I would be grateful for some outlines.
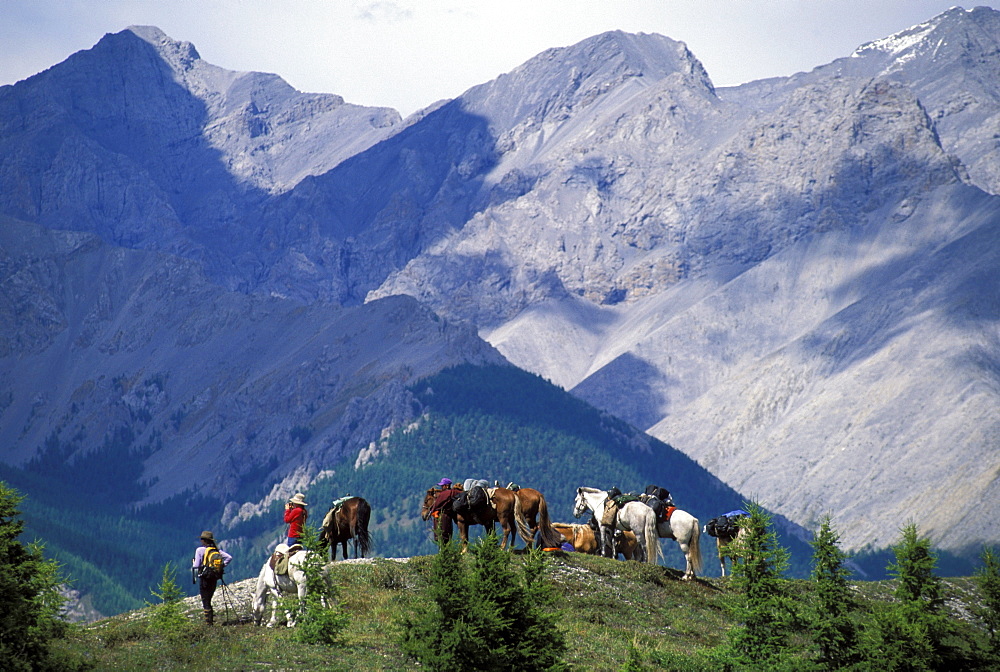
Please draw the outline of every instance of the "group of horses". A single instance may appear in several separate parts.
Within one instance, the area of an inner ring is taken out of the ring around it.
[[[662,557],[659,538],[674,539],[684,554],[686,562],[683,580],[693,579],[702,568],[699,520],[688,512],[675,508],[670,501],[663,503],[670,507],[669,518],[658,520],[654,509],[641,501],[629,501],[606,516],[610,501],[607,491],[589,487],[578,487],[572,515],[577,518],[591,512],[591,525],[552,523],[544,496],[536,489],[495,487],[485,489],[487,496],[456,510],[453,506],[442,506],[442,497],[450,495],[437,487],[426,490],[421,510],[422,520],[433,519],[434,538],[448,541],[457,525],[463,548],[469,543],[469,527],[480,524],[492,533],[498,523],[502,529],[501,548],[514,547],[517,536],[530,548],[538,543],[543,547],[558,548],[567,540],[577,551],[613,557],[620,553],[626,558],[654,564]],[[368,530],[371,507],[362,497],[350,497],[326,515],[320,538],[331,547],[331,560],[336,560],[338,544],[342,547],[343,559],[348,559],[348,541],[354,540],[354,557],[365,557],[370,550],[371,541]],[[310,551],[303,551],[289,557],[287,573],[277,574],[272,557],[264,564],[258,577],[253,600],[254,621],[259,625],[262,621],[269,595],[277,600],[283,594],[305,596],[306,580],[301,566]],[[725,558],[732,539],[718,538],[719,560],[725,577]],[[276,625],[277,613],[275,608],[268,626]],[[288,626],[294,625],[294,615],[286,614]],[[453,489],[452,496],[462,489]]]
[[[578,487],[572,514],[578,519],[589,510],[599,525],[595,551],[607,557],[616,557],[618,550],[615,542],[616,530],[633,536],[634,542],[626,545],[626,557],[655,564],[662,555],[659,538],[675,539],[686,558],[685,580],[693,579],[702,568],[699,521],[689,513],[674,507],[668,519],[659,522],[653,509],[642,501],[633,501],[622,506],[610,520],[604,514],[609,499],[607,491],[589,487]],[[427,489],[421,512],[422,518],[427,521],[436,510],[440,514],[433,519],[436,537],[446,540],[451,536],[451,522],[458,526],[463,545],[468,544],[468,533],[470,525],[484,525],[490,532],[498,522],[504,532],[501,547],[506,547],[508,539],[513,543],[515,530],[528,547],[535,545],[536,536],[543,547],[559,548],[564,540],[572,542],[576,550],[587,552],[558,529],[557,525],[575,534],[583,531],[579,528],[551,522],[544,496],[537,490],[530,488],[513,489],[497,487],[488,489],[489,499],[459,513],[446,507],[436,508],[444,491],[438,488]]]

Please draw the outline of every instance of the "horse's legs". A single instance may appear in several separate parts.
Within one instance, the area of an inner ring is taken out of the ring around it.
[[[348,538],[345,537],[342,541],[342,551],[343,559],[346,560],[348,559]],[[355,555],[356,557],[356,552]]]
[[[601,543],[600,556],[607,557],[614,559],[618,556],[615,550],[614,533],[614,528],[600,524],[600,531]]]
[[[645,562],[647,558],[646,540],[644,531],[642,530],[640,526],[636,525],[634,530],[632,530],[636,537],[637,542],[633,557],[633,559],[639,562]]]
[[[268,590],[266,586],[265,580],[262,572],[258,579],[252,601],[254,621],[256,626],[260,626],[263,619],[264,611],[266,607]]]
[[[695,578],[695,575],[691,553],[691,549],[689,544],[678,539],[677,542],[685,557],[686,563],[685,572],[683,576],[683,580],[689,580]]]
[[[270,618],[267,627],[273,628],[277,625],[278,613],[280,609],[281,601],[281,594],[279,588],[275,587],[276,588],[269,588],[270,596],[273,602],[273,606]]]
[[[721,575],[724,579],[726,575],[726,565],[725,558],[728,556],[732,565],[733,558],[729,549],[729,546],[732,541],[731,539],[724,539],[720,537],[717,540],[718,553],[721,571]]]
[[[297,609],[301,609],[307,592],[307,585],[305,576],[301,574],[301,581],[295,580],[298,602]],[[296,612],[289,614],[287,623],[288,627],[294,627],[296,622]],[[289,572],[290,577],[291,579],[291,572]]]

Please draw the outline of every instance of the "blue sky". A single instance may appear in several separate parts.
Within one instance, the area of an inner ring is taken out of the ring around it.
[[[958,3],[942,0],[384,0],[0,0],[0,84],[14,83],[61,61],[73,52],[93,46],[105,33],[117,32],[133,24],[155,25],[175,39],[192,42],[205,60],[227,69],[275,72],[301,91],[339,94],[352,103],[393,107],[405,115],[443,98],[451,98],[516,66],[547,48],[566,46],[607,30],[659,33],[684,42],[706,67],[716,86],[729,86],[764,77],[793,74],[850,54],[857,46],[927,20]],[[980,2],[963,6],[985,5],[1000,8],[1000,2]]]

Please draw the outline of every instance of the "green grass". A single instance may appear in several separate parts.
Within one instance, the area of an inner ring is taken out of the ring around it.
[[[205,670],[207,660],[213,670],[323,669],[328,670],[416,670],[420,667],[401,652],[399,617],[415,608],[429,580],[431,557],[418,555],[407,564],[378,559],[371,564],[337,564],[333,567],[349,622],[341,648],[296,644],[287,628],[270,629],[245,623],[207,627],[199,623],[200,612],[192,612],[190,626],[169,635],[155,632],[148,626],[149,608],[74,628],[71,637],[57,645],[67,661],[84,661],[93,670]],[[619,671],[631,654],[647,670],[713,670],[709,652],[724,641],[731,622],[725,607],[729,595],[726,579],[680,580],[680,572],[666,567],[611,560],[579,554],[554,554],[549,573],[556,587],[562,627],[568,644],[567,660],[576,670]],[[967,579],[945,580],[950,595],[949,606],[957,619],[979,597],[973,582]],[[876,602],[891,600],[893,581],[852,582],[863,614]],[[811,585],[807,580],[791,580],[788,587],[802,608],[810,601]],[[978,627],[962,621],[970,636],[980,636]],[[804,635],[794,643],[808,648],[808,640]]]

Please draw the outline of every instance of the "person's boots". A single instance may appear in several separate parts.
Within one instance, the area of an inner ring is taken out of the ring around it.
[[[214,613],[213,609],[204,609],[203,612],[206,624],[210,626],[214,624]]]

